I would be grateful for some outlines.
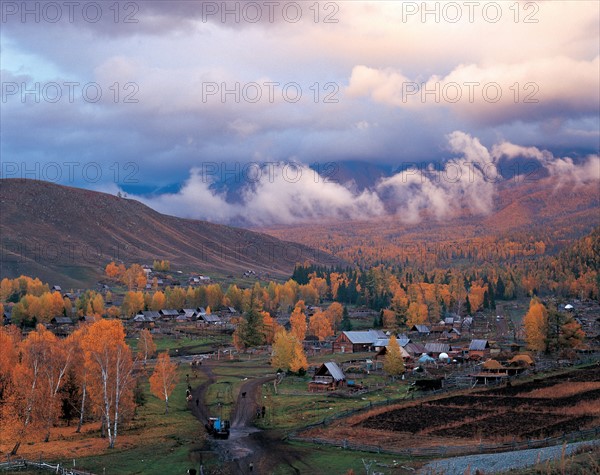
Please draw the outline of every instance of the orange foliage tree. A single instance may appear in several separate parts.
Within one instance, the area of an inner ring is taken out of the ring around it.
[[[312,316],[310,318],[309,325],[310,333],[313,335],[318,337],[321,342],[328,337],[334,334],[333,329],[329,320],[324,312],[317,312]]]
[[[290,317],[291,332],[299,341],[303,341],[306,335],[307,327],[306,316],[299,305],[296,305]],[[302,301],[298,301],[300,302],[305,303]]]
[[[168,414],[168,401],[170,396],[178,381],[177,364],[171,361],[167,351],[159,354],[154,371],[149,380],[152,393],[158,398],[165,401],[165,414]]]
[[[109,448],[114,448],[117,438],[119,425],[130,408],[133,400],[133,389],[135,385],[135,379],[133,375],[133,361],[130,348],[125,341],[125,333],[122,323],[117,320],[99,320],[92,324],[83,338],[82,347],[85,353],[85,363],[88,371],[90,396],[99,410],[108,439]]]

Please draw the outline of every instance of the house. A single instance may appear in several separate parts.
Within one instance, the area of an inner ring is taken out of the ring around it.
[[[398,342],[400,345],[400,346],[404,347],[409,343],[412,341],[410,339],[406,334],[402,333],[404,334],[399,334],[397,337]]]
[[[332,345],[332,353],[341,352],[350,352],[348,353],[367,351],[373,351],[372,346],[375,341],[381,338],[387,338],[384,332],[380,330],[374,330],[370,329],[365,331],[343,331],[334,341]]]
[[[58,285],[54,285],[50,290],[52,291],[50,292],[56,292],[54,291],[61,293],[62,295],[62,290],[60,286]]]
[[[69,317],[61,316],[55,316],[57,317],[53,317],[50,321],[50,323],[57,326],[68,325],[73,325],[73,321]]]
[[[196,286],[200,285],[200,279],[197,277],[190,277],[188,280],[188,284],[191,286]]]
[[[208,314],[204,313],[203,315],[199,315],[198,317],[198,321],[201,322],[208,324],[212,324],[214,325],[223,323],[219,316],[212,314]]]
[[[380,357],[381,356],[385,356],[387,353],[387,348],[389,344],[389,339],[384,345],[379,347],[379,351],[378,349],[377,352],[376,358]],[[400,350],[403,360],[410,359],[411,355],[401,346],[400,345]]]
[[[410,342],[404,346],[404,348],[408,353],[410,356],[414,358],[427,353],[425,346],[421,344],[417,343]]]
[[[425,336],[429,335],[430,331],[429,327],[425,325],[413,325],[413,327],[411,327],[410,332],[417,333],[421,336]]]
[[[473,325],[473,317],[472,317],[469,316],[464,318],[461,324],[461,328],[464,330],[469,330]]]
[[[474,359],[480,359],[489,356],[490,352],[490,346],[488,340],[482,339],[473,339],[469,345],[468,354],[469,358]]]
[[[183,308],[179,310],[180,315],[184,315],[190,320],[196,320],[197,318],[196,310],[195,309],[187,308]]]
[[[12,322],[12,307],[8,307],[6,308],[5,308],[2,316],[3,318],[3,324],[6,325],[10,325]]]
[[[203,307],[198,307],[196,310],[197,316],[204,315],[206,315],[206,309]]]
[[[173,309],[164,309],[159,311],[160,316],[164,319],[170,320],[174,320],[175,319],[179,316],[179,312],[177,310]]]
[[[86,323],[93,323],[96,321],[96,317],[92,315],[84,315],[86,316],[82,316],[77,319],[81,322]]]
[[[444,353],[448,354],[450,350],[450,345],[445,343],[438,343],[432,342],[430,343],[426,343],[425,346],[426,353],[435,358],[438,358],[440,354]]]
[[[145,318],[146,323],[147,322],[152,322],[156,320],[160,319],[161,315],[158,311],[143,311],[142,313]]]
[[[308,389],[311,392],[326,391],[332,391],[337,389],[346,385],[346,376],[340,367],[334,362],[325,362],[316,370],[312,379],[308,384]]]

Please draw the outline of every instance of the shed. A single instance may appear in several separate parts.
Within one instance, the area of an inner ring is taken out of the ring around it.
[[[334,362],[325,362],[316,370],[312,379],[308,384],[308,390],[312,392],[325,391],[330,391],[335,390],[346,385],[346,376],[340,367]]]

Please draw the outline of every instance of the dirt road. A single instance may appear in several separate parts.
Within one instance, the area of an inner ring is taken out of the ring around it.
[[[241,387],[231,417],[231,433],[228,440],[210,440],[211,447],[216,452],[223,463],[223,467],[232,475],[250,474],[254,475],[272,473],[274,468],[283,464],[290,467],[290,473],[314,473],[311,468],[302,462],[302,454],[296,452],[282,442],[282,435],[274,431],[261,431],[252,424],[257,415],[257,409],[262,409],[261,388],[263,384],[274,379],[274,375],[260,378],[248,379]],[[192,391],[193,399],[190,404],[193,413],[204,425],[209,415],[203,402],[207,390],[216,380],[212,367],[214,362],[204,362],[200,368],[207,380]],[[197,406],[196,400],[200,401]]]

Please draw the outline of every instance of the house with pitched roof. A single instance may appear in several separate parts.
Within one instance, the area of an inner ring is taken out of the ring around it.
[[[332,352],[352,353],[357,352],[374,351],[373,344],[380,339],[386,339],[387,337],[383,331],[370,329],[365,331],[344,331],[339,334],[332,344]]]

